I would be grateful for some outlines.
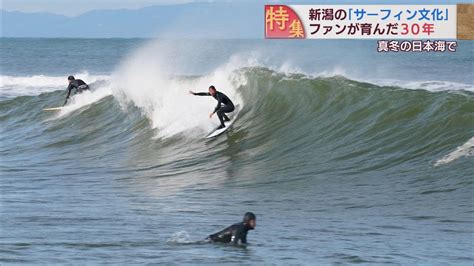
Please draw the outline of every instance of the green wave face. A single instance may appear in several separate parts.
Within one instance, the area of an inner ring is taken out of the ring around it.
[[[41,157],[45,154],[64,159],[91,161],[100,161],[112,168],[117,168],[115,161],[125,161],[127,166],[155,167],[159,162],[166,170],[170,162],[186,161],[185,171],[195,171],[195,166],[224,157],[232,161],[232,167],[264,172],[262,179],[295,178],[301,177],[308,178],[320,175],[331,176],[387,175],[398,176],[406,172],[421,176],[447,169],[459,167],[457,174],[464,176],[472,171],[467,165],[472,147],[467,146],[461,159],[442,167],[434,167],[438,161],[474,136],[474,95],[467,91],[446,91],[434,92],[393,87],[381,87],[373,84],[354,81],[340,76],[328,78],[314,78],[297,74],[287,75],[264,68],[243,68],[233,73],[246,78],[246,83],[236,88],[243,100],[244,106],[232,129],[225,135],[209,142],[202,139],[199,131],[194,134],[178,134],[169,138],[159,138],[159,129],[152,129],[149,121],[141,110],[130,104],[124,107],[112,96],[106,96],[63,117],[56,118],[53,114],[40,111],[42,107],[49,107],[60,101],[64,95],[58,92],[44,93],[38,96],[24,96],[0,101],[0,107],[4,147],[2,152],[14,161],[16,157],[24,155]],[[82,151],[83,157],[77,159],[76,151]]]
[[[288,160],[302,161],[306,164],[312,164],[317,169],[329,167],[333,171],[353,172],[382,171],[390,168],[421,166],[425,169],[434,160],[451,149],[465,142],[474,135],[474,98],[471,92],[431,92],[423,90],[410,90],[397,87],[380,87],[372,84],[353,81],[343,77],[321,78],[310,78],[299,75],[287,76],[262,69],[249,69],[245,71],[249,78],[247,86],[241,88],[246,106],[240,125],[257,146],[268,147],[261,152],[273,160],[284,157]]]

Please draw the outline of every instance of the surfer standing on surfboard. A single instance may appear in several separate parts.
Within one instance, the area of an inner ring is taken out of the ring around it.
[[[189,93],[198,96],[211,96],[215,98],[218,102],[213,112],[209,114],[210,119],[216,112],[217,114],[221,124],[217,129],[221,129],[226,127],[225,126],[224,122],[226,121],[230,121],[230,120],[225,113],[229,113],[233,111],[234,111],[235,108],[233,103],[224,93],[217,91],[215,87],[211,85],[208,90],[208,92],[202,92],[196,93],[192,91],[189,91]]]
[[[81,93],[86,90],[89,90],[89,87],[83,80],[79,79],[75,79],[74,76],[69,76],[68,79],[69,84],[67,89],[68,91],[65,102],[64,102],[63,106],[66,105],[67,102],[70,96],[72,90],[75,89],[75,94]]]

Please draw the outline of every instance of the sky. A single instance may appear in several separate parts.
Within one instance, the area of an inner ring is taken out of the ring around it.
[[[443,4],[461,2],[468,3],[473,0],[449,0],[445,1],[427,0],[366,0],[364,1],[350,0],[265,0],[198,0],[200,1],[193,0],[1,0],[2,4],[2,9],[10,11],[35,12],[45,12],[70,16],[76,16],[92,10],[103,9],[138,9],[147,6],[169,4],[178,4],[194,2],[256,2],[267,3],[280,2],[288,4],[319,4],[317,3],[334,4],[357,3],[360,4],[387,4],[391,3],[395,4],[399,3],[406,4],[415,4],[432,3]]]
[[[10,11],[35,12],[45,12],[70,16],[76,16],[91,10],[102,9],[137,9],[148,6],[164,4],[179,4],[193,2],[193,0],[2,0],[2,9]]]
[[[199,2],[253,2],[270,3],[279,2],[287,4],[345,4],[347,3],[354,4],[441,4],[470,3],[472,0],[385,0],[367,0],[363,1],[351,0],[266,0],[78,0],[0,0],[2,5],[2,10],[28,12],[28,13],[37,12],[45,12],[73,17],[87,12],[92,10],[103,9],[138,9],[144,7],[156,5],[182,4],[186,3]]]

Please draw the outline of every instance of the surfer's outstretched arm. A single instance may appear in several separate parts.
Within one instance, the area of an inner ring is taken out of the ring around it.
[[[197,96],[210,96],[212,95],[208,92],[200,92],[196,93],[192,91],[189,91],[189,93],[194,95]]]

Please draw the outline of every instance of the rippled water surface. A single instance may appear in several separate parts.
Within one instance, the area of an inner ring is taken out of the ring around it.
[[[30,264],[161,263],[180,264],[329,264],[342,263],[459,264],[471,265],[473,261],[474,91],[472,77],[472,42],[461,42],[457,54],[385,55],[376,54],[373,42],[276,42],[246,40],[205,42],[197,41],[18,39],[2,39],[2,93],[0,103],[1,209],[0,260],[2,264],[23,263]],[[203,139],[217,124],[217,119],[206,117],[216,104],[212,98],[190,96],[187,90],[204,91],[210,83],[234,99],[242,108],[231,130],[215,139]],[[249,246],[240,247],[203,242],[206,236],[240,220],[247,210],[257,214],[257,229],[248,233]],[[58,106],[65,100],[65,77],[71,73],[91,84],[93,91],[77,96],[60,112],[45,112],[43,108]],[[425,62],[439,63],[439,69],[427,68]],[[361,53],[353,53],[343,47],[354,47]]]

